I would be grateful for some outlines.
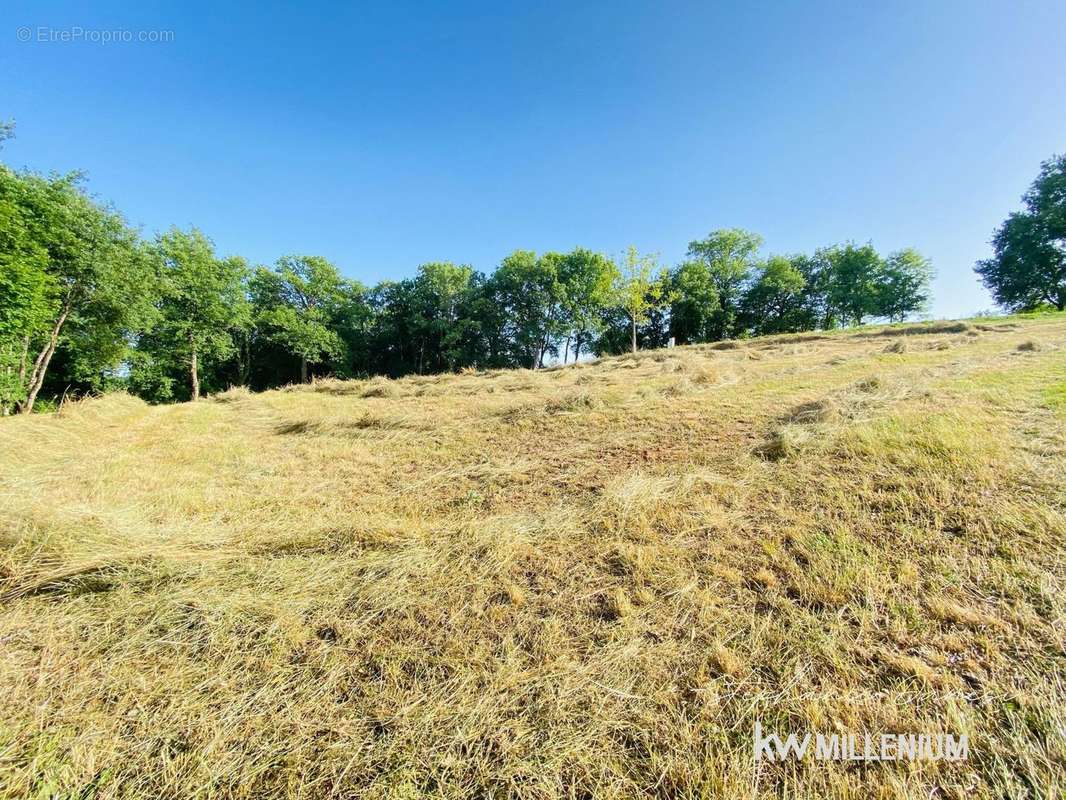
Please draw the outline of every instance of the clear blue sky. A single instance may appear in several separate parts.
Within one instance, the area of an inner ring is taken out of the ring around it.
[[[996,225],[1013,209],[1044,158],[1066,147],[1066,5],[1056,2],[784,3],[487,2],[343,4],[8,2],[0,12],[0,117],[17,120],[17,139],[2,152],[6,163],[42,170],[85,169],[93,192],[114,203],[148,234],[175,224],[202,227],[224,252],[264,263],[291,252],[323,254],[364,283],[410,275],[425,260],[452,260],[490,271],[511,249],[569,249],[577,244],[615,254],[630,242],[674,264],[690,240],[718,227],[739,226],[762,233],[769,253],[803,251],[846,240],[871,240],[882,252],[913,245],[932,258],[938,272],[933,312],[944,317],[967,314],[992,305],[971,271]],[[174,31],[172,43],[36,41],[39,28],[76,28]],[[32,41],[17,41],[22,25],[32,29]]]

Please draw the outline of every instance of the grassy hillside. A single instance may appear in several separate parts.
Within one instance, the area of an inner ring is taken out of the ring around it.
[[[1061,797],[1066,781],[1066,315],[784,337],[657,351],[535,373],[520,371],[313,384],[257,395],[236,391],[195,404],[154,408],[122,395],[68,405],[59,415],[0,420],[0,795],[12,797],[763,797],[931,798]],[[970,759],[959,763],[752,763],[754,720],[780,732],[950,732],[970,735]]]

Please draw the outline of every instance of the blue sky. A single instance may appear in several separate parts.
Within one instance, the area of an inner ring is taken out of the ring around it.
[[[6,163],[42,170],[85,169],[91,190],[115,204],[146,232],[195,224],[215,239],[220,251],[266,264],[287,253],[320,253],[363,282],[411,275],[420,262],[450,259],[490,271],[511,249],[568,249],[578,244],[613,254],[632,243],[675,264],[689,241],[719,227],[740,226],[763,234],[767,252],[797,252],[851,239],[888,251],[913,245],[931,258],[938,273],[933,312],[954,317],[992,306],[972,272],[995,226],[1013,209],[1044,158],[1066,149],[1066,7],[1060,2],[788,3],[404,3],[360,4],[9,2],[0,11],[0,117],[17,120],[17,137],[2,153]],[[173,41],[163,43],[38,41],[76,27],[93,30],[173,30]],[[20,27],[30,28],[31,42],[18,41]]]

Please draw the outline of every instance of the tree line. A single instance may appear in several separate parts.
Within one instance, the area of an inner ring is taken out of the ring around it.
[[[515,250],[489,274],[450,261],[422,264],[414,277],[367,286],[344,277],[336,266],[319,255],[285,255],[270,266],[250,266],[242,257],[218,255],[211,240],[198,229],[172,229],[151,238],[141,237],[114,208],[90,198],[79,175],[46,175],[0,167],[0,410],[30,411],[43,400],[121,386],[152,402],[183,401],[240,384],[259,390],[324,375],[349,376],[424,374],[469,368],[540,367],[587,356],[756,335],[833,328],[877,319],[900,320],[925,308],[929,298],[930,264],[912,248],[882,256],[869,244],[845,243],[807,254],[763,256],[760,236],[740,229],[720,229],[690,243],[684,260],[670,267],[632,247],[616,258],[579,247],[564,253]]]

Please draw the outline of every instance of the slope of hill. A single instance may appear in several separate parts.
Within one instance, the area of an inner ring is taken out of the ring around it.
[[[556,369],[319,383],[256,395],[236,390],[200,403],[155,408],[121,395],[68,405],[59,415],[0,420],[0,794],[12,797],[829,797],[1054,797],[1066,788],[1066,315],[778,337],[642,353]],[[752,739],[755,722],[778,733],[967,733],[970,755],[961,762],[754,762]]]

